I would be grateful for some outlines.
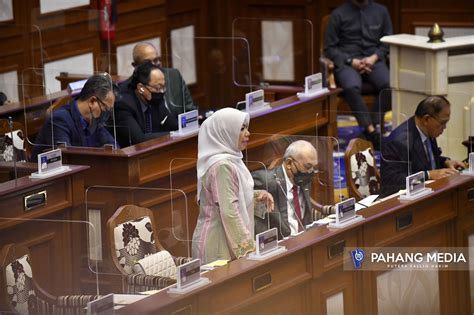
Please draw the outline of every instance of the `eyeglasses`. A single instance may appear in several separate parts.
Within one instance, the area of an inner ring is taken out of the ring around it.
[[[313,173],[315,174],[320,172],[316,163],[316,165],[312,165],[309,163],[305,164],[307,165],[302,165],[299,161],[293,158],[291,158],[294,162],[302,166],[305,171],[305,173]],[[300,168],[297,166],[295,167],[299,170]]]
[[[166,91],[166,86],[161,84],[160,84],[156,86],[145,85],[145,88],[151,93],[165,93]]]
[[[449,120],[443,121],[439,120],[437,117],[430,115],[430,117],[434,119],[440,126],[446,126]]]
[[[98,101],[99,107],[102,113],[103,112],[111,112],[113,107],[111,107],[109,108],[107,104],[99,98],[100,97],[95,96],[96,100]],[[102,106],[103,106],[106,108],[104,111]]]

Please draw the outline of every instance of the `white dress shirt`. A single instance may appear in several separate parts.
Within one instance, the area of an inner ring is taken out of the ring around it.
[[[290,225],[291,235],[297,235],[299,230],[299,223],[294,209],[293,196],[293,185],[288,177],[284,166],[282,166],[286,184],[287,208],[289,227]],[[302,217],[300,221],[303,222],[303,218],[305,213],[305,204],[301,188],[297,186],[300,206],[301,212]]]

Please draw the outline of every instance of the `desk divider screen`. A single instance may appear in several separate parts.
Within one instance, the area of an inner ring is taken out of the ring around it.
[[[307,19],[297,19],[285,17],[279,18],[269,18],[237,17],[232,22],[232,36],[236,38],[244,38],[250,50],[250,62],[249,76],[243,77],[236,77],[236,85],[241,86],[248,86],[255,90],[270,85],[296,85],[304,87],[304,77],[315,73],[316,69],[314,62],[314,30],[312,22]],[[239,45],[233,45],[233,54],[239,61]]]
[[[88,245],[89,251],[87,257],[88,267],[97,279],[96,283],[99,294],[116,293],[137,294],[144,291],[161,289],[175,283],[175,272],[176,266],[189,260],[191,251],[191,244],[187,237],[189,223],[185,220],[188,213],[187,208],[189,201],[184,191],[177,189],[146,187],[90,186],[86,191],[86,206],[85,215],[94,229],[88,231]],[[147,278],[143,275],[149,275],[156,276]]]

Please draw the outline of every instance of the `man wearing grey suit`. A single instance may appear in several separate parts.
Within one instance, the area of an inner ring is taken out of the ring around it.
[[[278,231],[279,238],[295,235],[304,230],[304,226],[325,216],[330,214],[333,208],[329,206],[317,207],[316,203],[311,200],[310,194],[312,186],[312,180],[316,171],[318,163],[317,151],[311,143],[303,140],[298,140],[290,144],[287,148],[284,155],[282,165],[271,170],[261,170],[253,172],[252,176],[254,180],[254,189],[259,189],[266,190],[273,196],[275,204],[275,208],[273,212],[259,211],[259,208],[255,209],[255,235],[269,229],[276,227]]]

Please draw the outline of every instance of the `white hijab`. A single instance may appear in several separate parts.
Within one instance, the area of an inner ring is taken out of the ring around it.
[[[243,156],[239,148],[239,138],[242,126],[245,122],[248,125],[250,119],[248,114],[233,108],[224,108],[217,111],[202,124],[199,130],[198,139],[198,154],[197,169],[198,187],[197,191],[199,200],[202,187],[201,179],[210,167],[217,162],[222,160],[226,160],[232,163],[235,167],[237,172],[239,183],[239,201],[241,211],[246,225],[250,227],[250,231],[253,236],[253,195],[254,181],[247,167],[242,160]]]

